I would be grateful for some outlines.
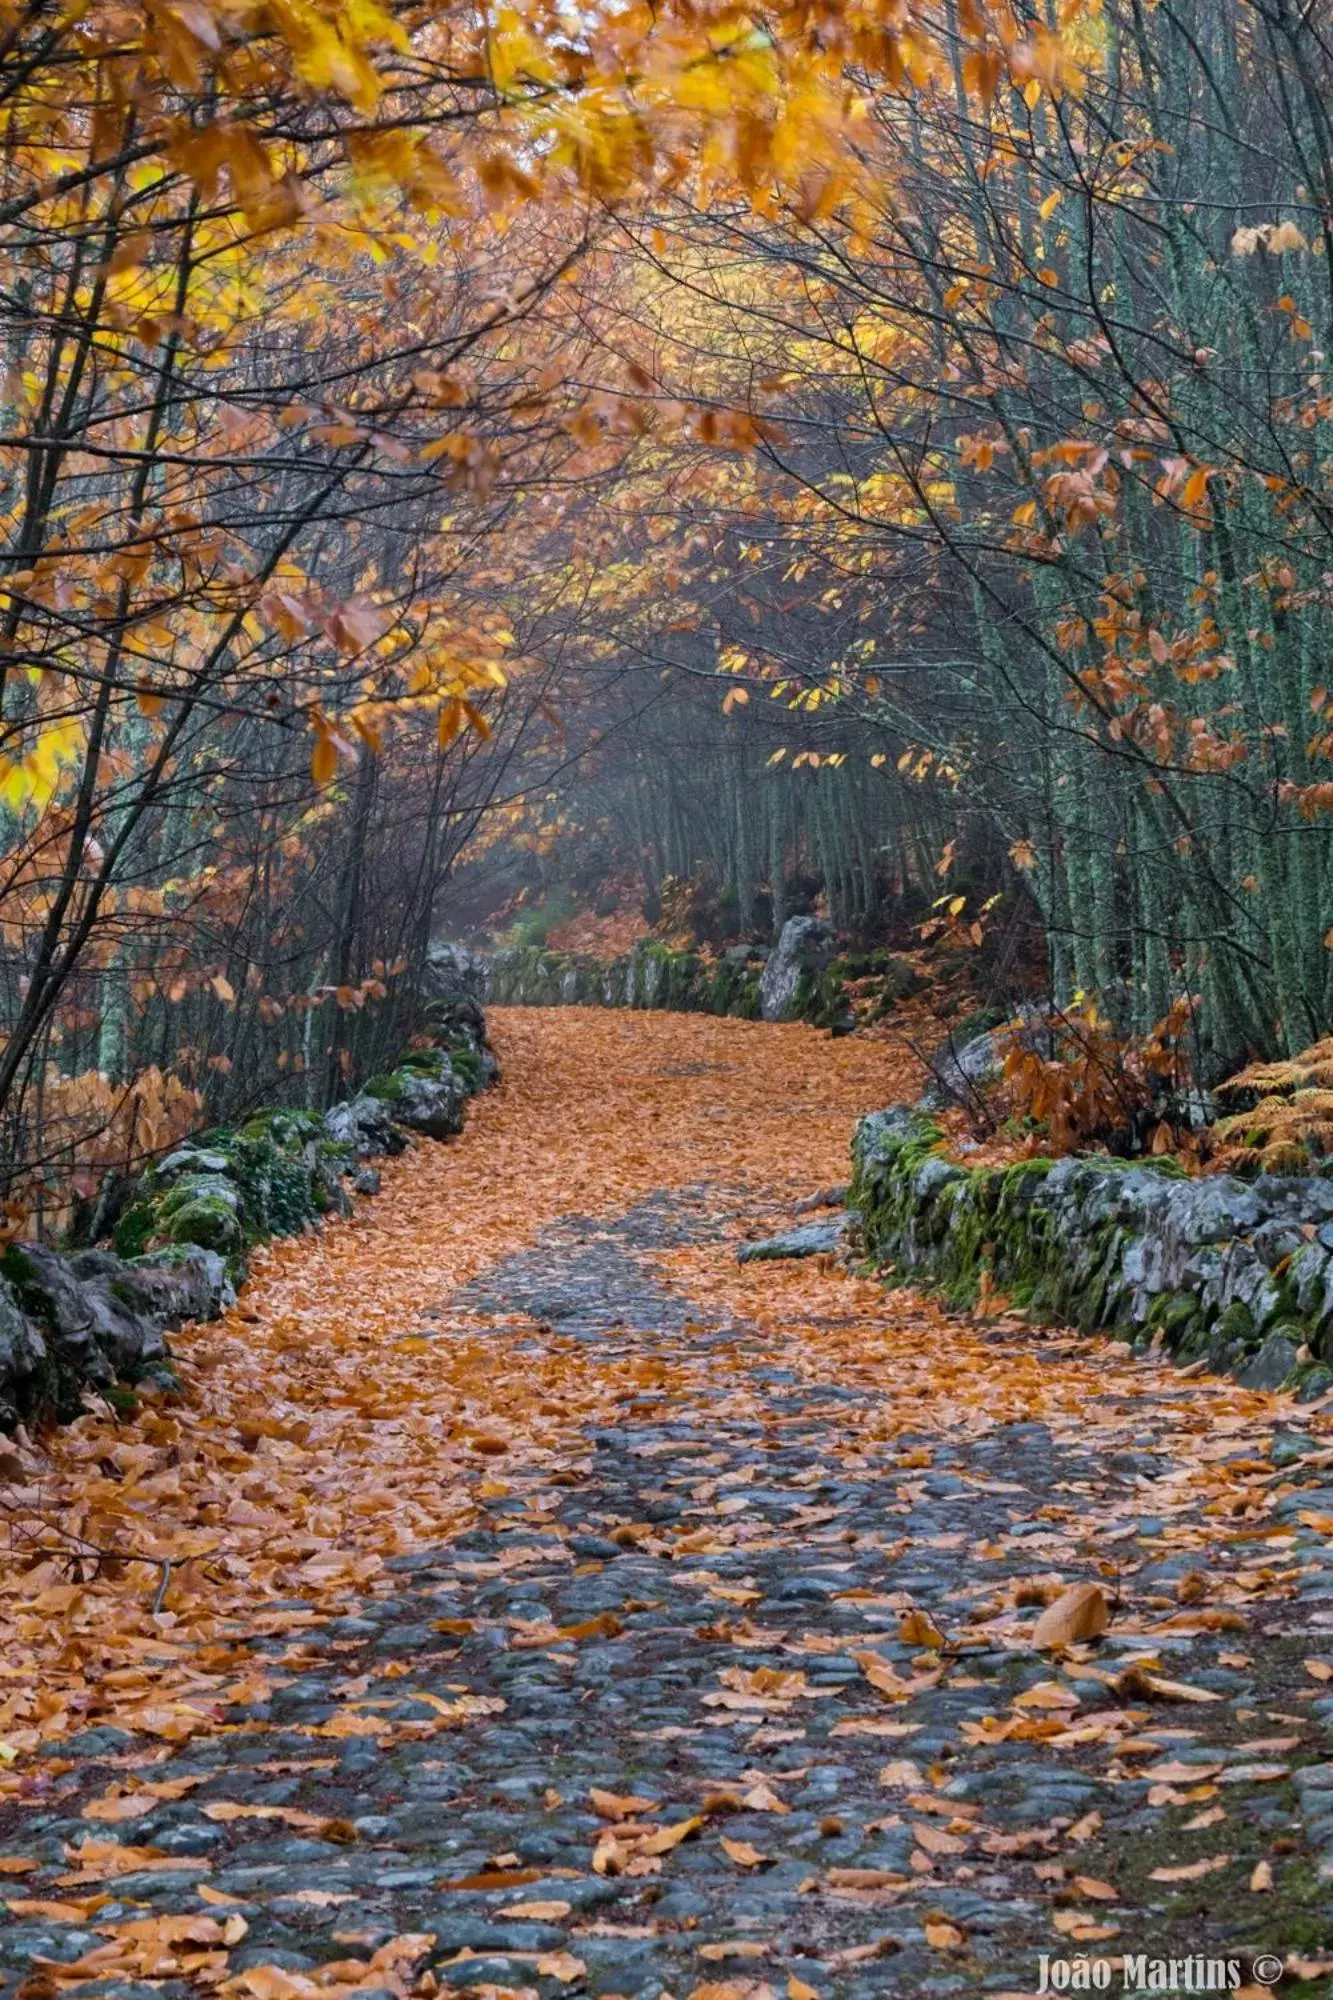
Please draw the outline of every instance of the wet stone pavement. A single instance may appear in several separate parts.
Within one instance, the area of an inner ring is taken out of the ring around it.
[[[1058,1442],[1042,1423],[1002,1423],[975,1439],[872,1435],[867,1384],[812,1378],[745,1323],[723,1322],[669,1286],[660,1252],[720,1237],[716,1198],[700,1190],[644,1202],[611,1224],[574,1218],[440,1306],[435,1339],[477,1322],[539,1354],[552,1338],[583,1343],[590,1368],[642,1356],[641,1385],[578,1462],[491,1496],[484,1521],[450,1547],[395,1562],[392,1589],[350,1616],[256,1641],[263,1683],[216,1737],[185,1742],[150,1771],[166,1793],[124,1826],[82,1816],[85,1803],[112,1790],[131,1740],[102,1728],[61,1747],[74,1761],[41,1808],[3,1816],[0,1851],[39,1859],[22,1897],[59,1901],[84,1843],[114,1841],[157,1852],[101,1886],[109,1900],[83,1925],[20,1913],[0,1933],[4,1994],[58,1992],[56,1966],[97,1948],[100,1923],[191,1911],[244,1921],[226,1975],[266,1968],[252,1990],[278,1997],[331,1961],[371,1954],[406,1933],[432,1936],[419,1955],[442,1991],[635,1996],[961,1994],[1035,1991],[1038,1953],[1281,1950],[1313,1961],[1333,1939],[1333,1765],[1325,1762],[1333,1699],[1303,1663],[1333,1650],[1333,1476],[1299,1430],[1278,1444],[1290,1488],[1275,1522],[1304,1566],[1299,1587],[1243,1635],[1113,1629],[1082,1665],[967,1636],[1014,1579],[1070,1568],[1071,1517],[1122,1514],[1135,1591],[1170,1609],[1200,1557],[1164,1541],[1152,1491],[1170,1473],[1169,1428],[1110,1398],[1119,1444]],[[1127,1659],[1145,1654],[1208,1700],[1153,1704],[1112,1685]],[[985,1718],[1033,1716],[1076,1740],[998,1734]],[[83,1993],[187,1992],[175,1979],[92,1982]],[[901,1625],[913,1606],[954,1642],[941,1651]],[[1179,1882],[1153,1880],[1153,1870],[1226,1856],[1225,1862]],[[740,1514],[752,1532],[733,1546],[714,1529]],[[832,1456],[829,1441],[865,1432],[864,1448]],[[1265,1859],[1275,1887],[1248,1891]]]

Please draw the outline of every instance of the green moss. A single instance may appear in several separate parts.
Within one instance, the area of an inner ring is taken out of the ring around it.
[[[193,1243],[225,1254],[240,1248],[242,1231],[237,1210],[216,1195],[203,1195],[180,1206],[168,1217],[164,1217],[166,1237],[173,1243]]]
[[[313,1140],[318,1140],[324,1130],[322,1120],[313,1112],[276,1106],[253,1114],[240,1129],[240,1138],[253,1142],[268,1141],[281,1151],[293,1151]]]
[[[140,1200],[129,1204],[118,1219],[113,1231],[113,1242],[116,1253],[125,1258],[131,1258],[142,1254],[147,1248],[155,1231],[156,1211],[152,1200]]]
[[[390,1104],[401,1101],[407,1093],[408,1085],[402,1073],[398,1070],[371,1078],[363,1087],[363,1092],[379,1101]]]
[[[799,975],[793,998],[792,1011],[794,1016],[815,1026],[830,1029],[843,1019],[849,1011],[850,1003],[846,982],[847,959],[834,959],[821,973],[809,968]]]
[[[450,1046],[447,1052],[448,1065],[473,1094],[481,1088],[482,1074],[481,1056],[474,1048],[464,1044],[455,1044]]]
[[[1246,1346],[1252,1346],[1258,1339],[1258,1330],[1249,1307],[1242,1302],[1236,1301],[1226,1307],[1217,1318],[1213,1328],[1213,1334],[1219,1341],[1238,1342]]]

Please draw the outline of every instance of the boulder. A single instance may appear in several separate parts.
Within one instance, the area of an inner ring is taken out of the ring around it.
[[[147,1288],[147,1304],[165,1326],[184,1320],[207,1321],[218,1317],[236,1304],[236,1293],[225,1258],[216,1251],[195,1245],[173,1245],[140,1256],[127,1267]]]
[[[477,1090],[484,1088],[499,1080],[500,1064],[489,1041],[483,1008],[476,998],[464,995],[448,999],[431,999],[425,1008],[424,1025],[434,1043],[448,1053],[454,1068]]]
[[[0,1278],[0,1429],[10,1430],[39,1406],[50,1367],[46,1346],[40,1334],[22,1312],[8,1284]]]
[[[182,1173],[157,1208],[158,1233],[171,1243],[197,1244],[228,1255],[240,1250],[244,1239],[241,1192],[234,1181],[219,1172]]]
[[[463,1130],[468,1092],[461,1080],[447,1067],[439,1073],[431,1074],[406,1068],[393,1072],[389,1080],[395,1087],[389,1104],[395,1124],[425,1136],[441,1140],[458,1135]]]
[[[799,1019],[804,986],[828,969],[836,953],[836,939],[831,926],[816,916],[795,916],[784,924],[778,943],[765,965],[759,988],[761,1017],[768,1022]]]
[[[1236,1373],[1237,1382],[1248,1388],[1272,1390],[1281,1387],[1296,1369],[1298,1357],[1298,1343],[1281,1330],[1275,1330],[1267,1336],[1257,1353]]]
[[[464,1000],[480,1002],[487,996],[490,971],[489,960],[460,944],[439,940],[428,947],[422,982],[422,993],[427,1000],[449,1002]]]
[[[335,1143],[349,1147],[358,1159],[384,1154],[391,1155],[404,1151],[408,1141],[395,1122],[391,1106],[378,1097],[362,1092],[355,1097],[332,1106],[324,1115],[325,1130]]]
[[[185,1319],[211,1317],[234,1298],[221,1256],[196,1248],[164,1252],[132,1264],[101,1248],[65,1255],[44,1244],[9,1244],[4,1254],[0,1290],[0,1429],[37,1417],[76,1415],[85,1389],[109,1392],[118,1381],[173,1389],[179,1386],[171,1369],[165,1330]]]

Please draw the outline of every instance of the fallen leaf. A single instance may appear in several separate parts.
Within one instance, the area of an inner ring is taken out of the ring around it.
[[[764,1865],[768,1858],[750,1843],[721,1836],[720,1846],[729,1859],[738,1866],[748,1868],[756,1868]]]
[[[668,1852],[699,1830],[705,1823],[703,1815],[695,1815],[661,1828],[638,1843],[639,1851],[651,1855],[658,1855]]]
[[[638,1817],[645,1813],[658,1811],[660,1802],[650,1798],[633,1795],[620,1795],[593,1787],[588,1795],[594,1811],[601,1817],[609,1821],[617,1822]]]
[[[1203,1859],[1190,1863],[1160,1867],[1150,1871],[1150,1880],[1163,1882],[1189,1881],[1199,1879],[1216,1872],[1227,1866],[1232,1858],[1228,1853]]]
[[[587,1971],[586,1962],[567,1950],[539,1955],[536,1964],[538,1975],[555,1978],[563,1984],[571,1984],[582,1979]]]
[[[912,1609],[903,1614],[899,1620],[898,1635],[903,1642],[934,1649],[944,1645],[944,1635],[927,1613],[918,1609]]]
[[[919,1786],[923,1781],[920,1767],[909,1759],[899,1759],[884,1765],[879,1772],[878,1782],[883,1787],[895,1789],[907,1789]]]
[[[1040,1614],[1031,1633],[1031,1645],[1042,1650],[1059,1649],[1097,1637],[1107,1629],[1111,1621],[1110,1605],[1101,1587],[1090,1581],[1069,1587]]]

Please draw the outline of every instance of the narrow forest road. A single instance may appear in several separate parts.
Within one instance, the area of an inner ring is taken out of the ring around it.
[[[179,1342],[191,1400],[114,1427],[93,1418],[55,1442],[38,1498],[49,1522],[143,1557],[83,1582],[57,1560],[4,1578],[5,1701],[0,1730],[18,1761],[0,1785],[0,1974],[31,2000],[68,1990],[333,2000],[350,1990],[651,1996],[699,1999],[1036,1992],[1040,1953],[1236,1957],[1276,1950],[1304,1994],[1327,1991],[1333,1765],[1322,1763],[1333,1713],[1333,1441],[1327,1416],[1017,1323],[966,1321],[818,1262],[737,1266],[737,1242],[788,1220],[799,1197],[844,1178],[853,1117],[908,1090],[911,1071],[888,1046],[696,1017],[511,1009],[494,1020],[507,1081],[474,1111],[465,1139],[397,1161],[352,1224],[269,1250],[232,1318]],[[1061,1663],[1023,1643],[1044,1594],[1095,1576],[1121,1601],[1108,1637]]]

